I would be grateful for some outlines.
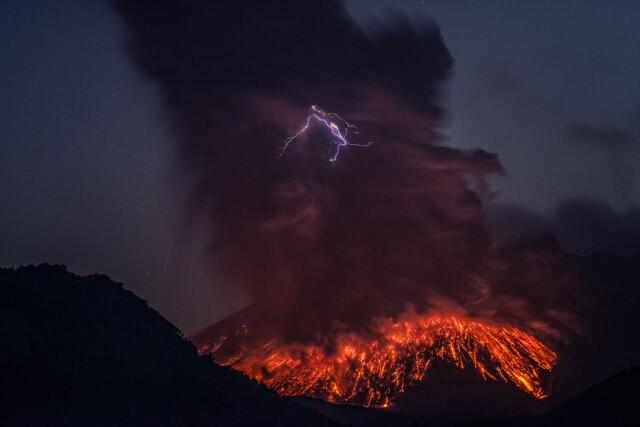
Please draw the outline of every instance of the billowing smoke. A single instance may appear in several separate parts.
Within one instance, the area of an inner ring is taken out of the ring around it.
[[[177,139],[182,163],[195,179],[191,202],[212,221],[212,258],[229,282],[246,290],[263,308],[263,323],[290,340],[324,339],[326,331],[365,331],[373,318],[390,318],[409,311],[444,311],[508,322],[548,337],[560,338],[560,330],[574,322],[572,315],[560,308],[573,290],[570,277],[561,272],[562,257],[552,241],[505,242],[488,228],[483,206],[492,196],[487,178],[504,173],[496,156],[481,150],[467,151],[446,147],[441,132],[443,115],[440,103],[441,88],[452,72],[452,60],[435,25],[429,23],[418,29],[398,19],[367,35],[350,19],[340,1],[266,1],[121,0],[115,6],[131,29],[130,49],[140,70],[159,84]],[[339,157],[332,162],[336,147],[327,127],[313,125],[281,154],[284,142],[304,125],[311,104],[338,115],[358,128],[357,141],[375,143],[366,147],[342,147]]]

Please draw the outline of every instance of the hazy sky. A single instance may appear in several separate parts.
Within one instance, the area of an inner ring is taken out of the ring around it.
[[[640,201],[640,168],[635,167],[640,159],[640,56],[640,3],[632,1],[479,1],[468,0],[440,1],[348,0],[348,4],[353,14],[365,21],[382,14],[393,5],[401,7],[412,20],[431,15],[441,27],[444,39],[456,62],[455,75],[450,85],[448,106],[451,114],[451,144],[462,147],[480,147],[498,153],[507,169],[508,176],[495,181],[503,200],[512,200],[539,211],[549,210],[559,201],[568,197],[584,197],[602,199],[623,210]],[[576,141],[571,136],[572,126],[583,126],[593,130],[617,130],[628,134],[620,148],[604,132],[600,141]]]
[[[0,266],[46,262],[67,264],[72,271],[84,274],[100,271],[123,283],[188,333],[239,308],[246,300],[219,281],[204,261],[201,226],[189,222],[183,208],[185,184],[175,163],[172,141],[164,120],[157,87],[139,75],[123,49],[124,27],[103,1],[6,0],[0,3],[0,230]],[[450,144],[467,148],[479,147],[499,154],[509,175],[495,180],[499,200],[514,202],[545,214],[566,198],[580,197],[607,202],[621,212],[640,203],[640,148],[640,4],[633,1],[461,1],[348,0],[349,11],[366,25],[392,5],[414,19],[431,15],[441,27],[444,39],[456,62],[455,74],[447,89]]]

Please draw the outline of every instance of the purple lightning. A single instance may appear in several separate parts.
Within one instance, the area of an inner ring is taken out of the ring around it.
[[[310,106],[311,114],[306,118],[305,125],[301,128],[299,132],[287,139],[280,153],[281,158],[287,149],[290,143],[302,135],[310,128],[313,119],[329,129],[335,139],[331,141],[336,147],[334,153],[328,161],[335,162],[339,156],[341,148],[346,146],[367,147],[373,144],[373,140],[364,144],[352,143],[347,138],[350,132],[357,135],[358,131],[356,126],[351,124],[335,113],[328,113],[323,111],[315,105]],[[342,125],[342,131],[336,121]]]

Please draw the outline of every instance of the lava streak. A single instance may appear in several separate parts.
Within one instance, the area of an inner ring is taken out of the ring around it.
[[[222,357],[222,353],[217,354],[226,337],[215,346],[199,348],[201,352],[214,354],[218,363],[233,367],[281,394],[288,396],[304,395],[331,401],[367,406],[386,407],[392,405],[395,398],[423,379],[435,361],[439,360],[460,369],[471,368],[484,379],[511,383],[538,400],[546,397],[541,375],[552,370],[557,357],[555,353],[532,335],[514,327],[459,317],[438,315],[424,316],[414,315],[397,321],[378,321],[369,335],[339,334],[331,351],[317,344],[285,344],[274,338],[253,348]]]

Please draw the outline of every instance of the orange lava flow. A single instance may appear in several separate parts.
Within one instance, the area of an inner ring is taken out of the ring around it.
[[[433,362],[439,360],[461,369],[471,368],[486,380],[502,381],[513,384],[536,399],[547,397],[540,377],[551,370],[557,358],[555,353],[532,335],[511,326],[497,325],[482,321],[449,316],[415,316],[404,320],[379,322],[371,336],[344,334],[337,336],[334,349],[329,351],[318,345],[284,344],[275,339],[251,350],[216,361],[241,371],[282,395],[291,396],[305,395],[330,401],[377,407],[388,407],[393,404],[394,398],[424,378]]]

